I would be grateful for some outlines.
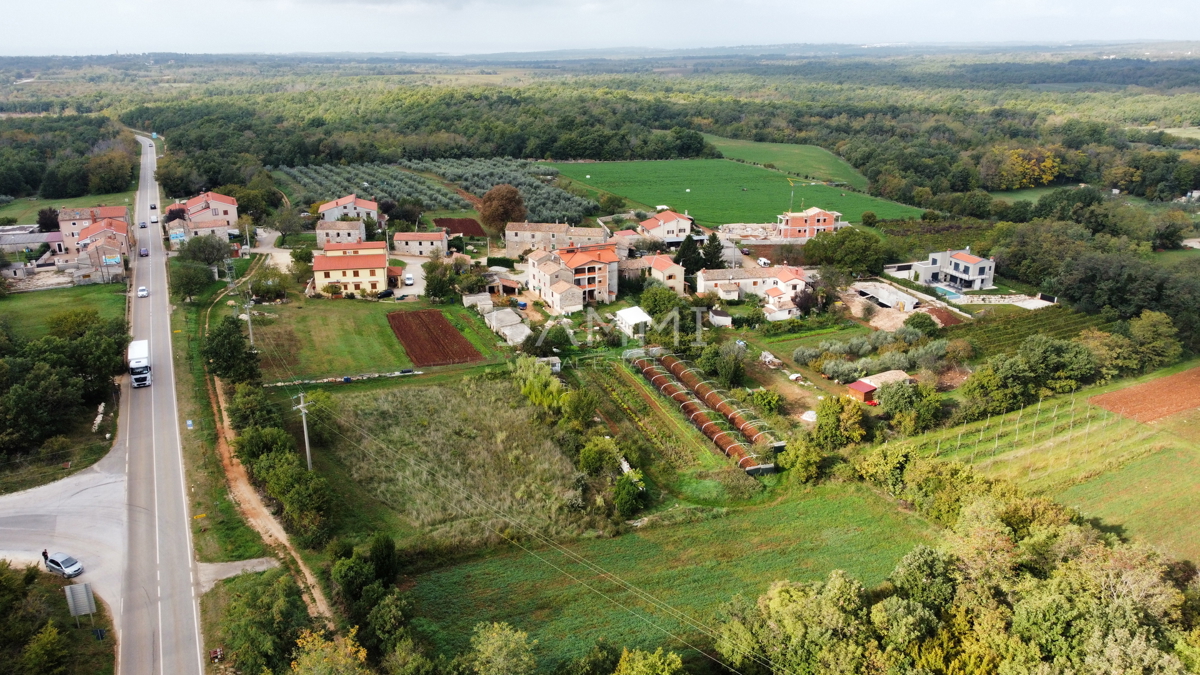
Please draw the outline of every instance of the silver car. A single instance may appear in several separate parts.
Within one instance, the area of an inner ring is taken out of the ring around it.
[[[49,556],[46,562],[47,569],[52,573],[60,575],[66,578],[72,578],[78,576],[85,571],[81,563],[72,557],[64,553],[59,552]]]

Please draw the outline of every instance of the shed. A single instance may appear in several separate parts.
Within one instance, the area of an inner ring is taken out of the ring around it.
[[[544,363],[549,365],[552,373],[557,374],[561,372],[562,364],[561,358],[557,356],[553,356],[549,357],[543,357],[537,359],[539,363]]]
[[[529,336],[533,334],[532,330],[526,325],[522,323],[518,323],[498,328],[497,332],[504,337],[506,342],[511,346],[515,346],[521,344]]]
[[[877,388],[881,388],[886,385],[897,382],[909,383],[912,379],[904,370],[889,370],[862,378],[861,381],[871,385]]]
[[[728,327],[732,326],[732,316],[723,310],[715,309],[709,310],[709,318],[710,322],[713,326],[724,327]]]
[[[648,324],[652,322],[651,317],[639,306],[629,307],[616,312],[616,326],[623,332],[630,337],[635,337],[638,324]]]
[[[853,398],[862,402],[869,402],[873,400],[874,393],[877,389],[877,387],[862,380],[859,380],[847,385],[849,395]]]

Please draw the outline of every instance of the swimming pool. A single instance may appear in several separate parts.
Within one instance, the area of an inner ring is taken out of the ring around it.
[[[934,286],[936,292],[943,296],[948,300],[954,301],[959,299],[963,296],[948,289],[943,288],[939,286]]]

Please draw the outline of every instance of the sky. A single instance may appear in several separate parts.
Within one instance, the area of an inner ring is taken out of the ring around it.
[[[1195,0],[1153,0],[1148,4],[1126,0],[775,0],[257,0],[0,0],[0,15],[10,27],[0,45],[2,55],[71,55],[156,52],[216,53],[395,52],[457,54],[638,47],[674,49],[798,43],[823,44],[1122,41],[1200,39]],[[10,30],[20,25],[44,27],[37,30]]]

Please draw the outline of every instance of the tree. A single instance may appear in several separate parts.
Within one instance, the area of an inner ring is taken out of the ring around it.
[[[1139,316],[1131,320],[1129,324],[1130,336],[1144,370],[1153,370],[1177,361],[1182,352],[1181,344],[1175,337],[1178,332],[1169,316],[1164,313],[1147,310],[1143,310]]]
[[[928,314],[924,312],[913,312],[910,316],[906,318],[903,325],[920,330],[923,335],[930,337],[936,337],[940,332],[940,328],[934,319]]]
[[[226,316],[217,326],[209,331],[201,347],[201,355],[209,364],[210,373],[231,383],[258,381],[261,377],[257,353],[249,343],[242,330],[242,322],[234,316]]]
[[[175,208],[166,208],[162,221],[164,224],[168,224],[177,220],[187,220],[187,211],[182,206]]]
[[[861,216],[861,224],[866,227],[874,227],[878,221],[876,214],[872,211],[864,211]]]
[[[374,565],[367,559],[356,552],[351,558],[340,560],[333,564],[331,576],[336,586],[337,594],[347,608],[351,608],[358,602],[367,586],[376,581],[376,574]]]
[[[533,652],[536,641],[530,642],[526,633],[517,630],[506,623],[481,623],[476,625],[471,641],[470,663],[476,675],[532,675],[536,670],[536,662]]]
[[[40,232],[60,231],[58,210],[51,207],[46,207],[39,210],[37,214],[37,223]]]
[[[878,390],[876,397],[882,410],[892,417],[892,427],[904,435],[914,435],[933,427],[936,423],[941,412],[941,397],[933,386],[924,384],[913,384],[902,382],[893,382],[885,385]]]
[[[223,619],[223,631],[226,636],[225,646],[229,660],[238,671],[247,673],[280,672],[288,666],[288,659],[300,631],[311,624],[300,590],[291,575],[285,570],[276,568],[260,574],[244,575],[227,581],[230,600]]]
[[[184,300],[189,300],[206,289],[214,280],[211,269],[201,263],[182,261],[170,267],[170,286],[173,293],[178,297]]]
[[[639,300],[639,304],[654,321],[661,321],[669,315],[672,310],[679,311],[681,320],[687,320],[688,316],[682,313],[689,307],[672,289],[656,284],[641,293]]]
[[[303,223],[299,215],[299,209],[292,207],[286,207],[279,210],[275,216],[271,221],[271,229],[274,229],[280,233],[280,242],[281,246],[289,235],[297,234],[302,231]]]
[[[624,650],[617,667],[612,675],[680,675],[684,673],[682,661],[679,655],[673,652],[663,652],[662,648],[658,648],[655,652],[651,653],[640,650]]]
[[[484,223],[493,228],[502,229],[507,223],[523,221],[526,217],[527,213],[522,196],[516,187],[508,184],[501,184],[492,188],[483,196],[479,209],[480,216]]]
[[[197,262],[210,266],[215,265],[229,258],[231,251],[228,240],[215,234],[210,234],[193,238],[183,243],[179,248],[179,256],[181,260]]]
[[[619,450],[615,441],[606,437],[594,437],[586,443],[580,451],[579,462],[579,468],[590,475],[594,475],[617,469]]]
[[[882,241],[872,233],[853,227],[846,227],[835,232],[820,232],[804,246],[804,257],[807,265],[831,265],[845,273],[858,276],[871,275],[880,273],[887,255]]]
[[[89,192],[93,194],[106,194],[122,192],[129,188],[135,164],[134,157],[128,153],[118,149],[94,155],[89,158],[87,165]]]
[[[609,214],[614,214],[620,212],[626,207],[626,203],[625,199],[617,195],[610,193],[601,198],[599,204],[602,211]]]
[[[280,299],[286,296],[286,282],[288,275],[281,269],[271,266],[264,266],[255,273],[250,283],[250,290],[254,297],[268,301]]]
[[[241,462],[248,466],[253,465],[258,458],[275,452],[294,453],[296,449],[295,441],[292,436],[282,429],[273,427],[256,427],[252,426],[244,429],[233,441],[233,445],[236,455]]]
[[[60,675],[66,672],[69,658],[68,643],[51,620],[26,644],[21,654],[21,672],[42,675]]]
[[[234,429],[239,431],[252,428],[282,427],[282,416],[279,410],[269,399],[263,388],[239,382],[236,386],[229,407],[230,421]]]
[[[818,449],[828,452],[838,449],[848,444],[860,441],[866,435],[862,422],[862,411],[858,404],[842,396],[829,396],[819,403],[817,409],[817,422],[811,434],[811,441]]]
[[[677,254],[674,259],[675,262],[683,267],[686,275],[691,276],[704,267],[705,261],[693,237],[689,235],[683,241],[680,245]]]
[[[370,543],[370,559],[375,570],[376,579],[388,585],[399,571],[399,560],[394,540],[384,532],[376,532],[373,536]]]
[[[899,596],[920,603],[935,613],[939,613],[950,605],[954,599],[956,590],[953,561],[947,556],[921,543],[903,557],[891,573],[889,579],[895,587]]]
[[[1141,367],[1141,360],[1133,341],[1123,335],[1103,332],[1094,328],[1088,328],[1081,332],[1076,341],[1090,351],[1096,364],[1098,381],[1106,382],[1118,376],[1138,371]]]
[[[571,390],[565,397],[562,410],[563,418],[579,429],[585,429],[590,426],[602,399],[595,390],[587,388]]]
[[[346,637],[335,637],[328,641],[323,635],[306,629],[296,641],[297,647],[291,670],[298,675],[371,675],[372,671],[365,665],[367,651],[356,642],[357,627],[352,627]]]
[[[635,469],[621,476],[614,487],[613,496],[614,507],[621,518],[631,518],[645,506],[646,496],[640,470]]]
[[[819,467],[823,457],[820,451],[809,442],[809,438],[805,436],[788,442],[785,450],[777,456],[777,462],[781,467],[790,471],[795,478],[801,482],[809,482],[815,480],[819,474]]]
[[[204,180],[188,160],[173,155],[169,155],[158,161],[155,173],[155,178],[162,186],[166,194],[170,197],[183,197],[192,195],[200,191],[204,184]]]
[[[726,266],[723,256],[723,244],[719,239],[716,233],[712,232],[709,236],[702,248],[701,254],[703,261],[703,268],[711,270],[724,269]]]

